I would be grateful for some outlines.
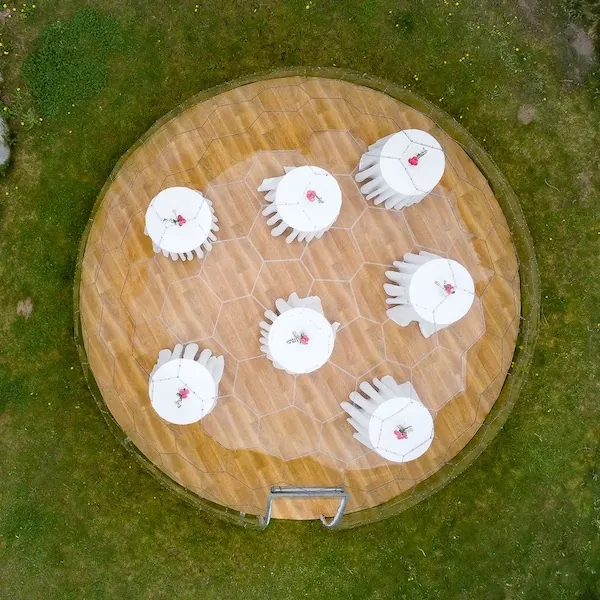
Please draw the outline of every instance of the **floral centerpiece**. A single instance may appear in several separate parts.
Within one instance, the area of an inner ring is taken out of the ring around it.
[[[168,222],[174,225],[182,226],[188,221],[182,216],[184,215],[178,214],[174,209],[173,214],[174,212],[174,217],[172,218],[165,218],[164,217],[163,222]]]
[[[317,194],[315,190],[309,189],[306,193],[306,197],[309,202],[314,202],[315,200],[319,203],[324,203],[323,199]]]
[[[393,432],[397,439],[399,440],[403,440],[408,438],[408,435],[412,428],[413,427],[409,426],[397,425]]]
[[[456,287],[452,284],[446,281],[443,282],[443,284],[437,281],[436,280],[436,285],[441,288],[442,294],[446,296],[449,296],[456,293]]]
[[[289,344],[298,343],[302,345],[308,345],[309,341],[309,337],[306,333],[302,332],[301,333],[293,332],[293,337],[287,340],[288,345]]]
[[[422,151],[413,156],[408,159],[408,163],[412,166],[417,166],[419,163],[419,159],[423,157],[427,152],[427,149],[423,149]]]
[[[189,395],[189,391],[186,387],[179,389],[176,394],[177,398],[175,402],[177,408],[180,408],[183,400],[187,398]]]

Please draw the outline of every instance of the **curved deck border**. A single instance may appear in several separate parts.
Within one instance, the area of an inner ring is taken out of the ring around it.
[[[519,275],[521,283],[521,323],[512,365],[499,396],[486,419],[474,436],[452,461],[409,491],[381,505],[350,514],[343,518],[338,528],[346,529],[378,521],[403,512],[433,494],[451,481],[471,465],[490,443],[505,423],[520,393],[530,367],[539,329],[541,296],[539,273],[531,235],[517,197],[497,165],[466,129],[445,112],[407,89],[386,80],[341,69],[306,67],[273,71],[265,74],[258,74],[214,87],[194,95],[156,121],[119,160],[99,193],[82,236],[78,253],[74,283],[74,336],[83,371],[90,390],[104,418],[114,435],[133,456],[163,485],[199,509],[206,510],[233,523],[247,527],[259,528],[258,519],[212,503],[183,488],[154,466],[130,441],[110,413],[104,402],[89,365],[82,338],[79,307],[79,288],[82,262],[89,233],[95,216],[112,181],[130,155],[143,144],[145,140],[170,119],[196,103],[237,87],[258,81],[289,76],[324,77],[343,80],[380,91],[428,116],[461,146],[486,177],[503,211],[509,225],[519,264]]]

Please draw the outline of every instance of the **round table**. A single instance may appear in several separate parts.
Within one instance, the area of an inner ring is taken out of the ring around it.
[[[298,374],[310,373],[320,368],[327,362],[333,351],[335,337],[332,326],[322,314],[310,308],[298,307],[286,311],[276,318],[269,331],[268,340],[268,347],[273,361],[280,364],[287,372]]]
[[[439,325],[449,325],[459,320],[467,314],[474,301],[475,287],[472,277],[464,266],[452,259],[432,259],[420,266],[411,278],[409,286],[409,299],[412,306],[419,316],[425,321]]]
[[[334,223],[340,213],[342,201],[341,189],[335,178],[322,168],[314,166],[302,166],[293,169],[284,176],[277,186],[274,203],[281,218],[287,225],[301,232],[313,233],[326,229]]]
[[[443,151],[438,141],[431,135],[423,131],[415,129],[408,129],[395,134],[388,139],[381,150],[380,161],[380,167],[382,175],[388,186],[400,194],[408,196],[414,196],[430,192],[440,180],[444,172],[445,166],[445,159]],[[416,157],[418,157],[415,166],[408,161]]]
[[[197,191],[184,187],[171,187],[163,190],[153,198],[146,212],[146,231],[154,243],[163,250],[175,253],[190,252],[202,244],[207,238],[210,232],[212,224],[212,212],[208,201]]]
[[[193,360],[185,359],[170,360],[170,361],[159,367],[150,379],[149,393],[152,406],[161,418],[171,423],[182,425],[194,423],[206,416],[212,409],[216,402],[217,387],[213,378],[205,366]]]
[[[407,397],[394,397],[384,402],[378,406],[370,417],[368,430],[369,440],[375,451],[380,455],[388,460],[395,462],[407,462],[417,458],[426,452],[433,440],[434,434],[434,424],[432,416],[428,410],[420,401]]]

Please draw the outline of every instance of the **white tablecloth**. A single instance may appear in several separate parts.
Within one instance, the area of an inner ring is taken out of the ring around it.
[[[322,168],[314,166],[304,166],[293,169],[284,176],[277,187],[274,201],[281,219],[289,226],[301,232],[316,232],[327,228],[335,222],[341,209],[342,195],[339,185],[334,177]]]
[[[312,309],[302,307],[288,310],[278,316],[269,330],[268,343],[268,348],[274,362],[278,363],[288,372],[299,374],[312,372],[323,366],[327,362],[333,351],[335,336],[331,325],[323,315]],[[303,333],[306,337],[302,338]]]
[[[431,444],[434,436],[434,425],[432,416],[426,407],[419,401],[408,397],[396,397],[386,401],[378,406],[370,417],[368,430],[370,442],[376,452],[388,460],[395,462],[407,462],[415,459],[425,453]],[[402,439],[401,429],[405,429],[406,438]]]
[[[448,325],[457,321],[467,314],[473,303],[475,290],[473,279],[465,267],[454,260],[441,258],[429,261],[419,267],[410,280],[409,289],[409,297],[411,305],[420,317],[426,321],[439,325]]]
[[[151,378],[149,391],[152,407],[166,421],[181,425],[193,423],[201,419],[211,411],[216,402],[216,384],[206,367],[193,360],[183,359],[178,359],[170,361],[158,368]],[[185,398],[179,397],[186,394]]]
[[[429,192],[437,185],[443,174],[445,167],[445,158],[441,147],[435,138],[426,132],[415,129],[407,129],[392,136],[385,143],[381,151],[380,166],[382,175],[388,186],[402,195],[413,196]],[[413,159],[423,152],[414,166],[408,160]]]
[[[210,232],[212,223],[212,215],[209,203],[199,192],[185,187],[172,187],[161,191],[151,202],[146,213],[146,230],[154,243],[164,250],[175,253],[189,252],[200,246],[207,238]],[[185,223],[178,221],[179,215],[185,219]]]

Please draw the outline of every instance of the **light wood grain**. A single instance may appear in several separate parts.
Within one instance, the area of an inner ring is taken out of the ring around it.
[[[350,494],[349,511],[373,507],[409,490],[453,458],[483,424],[499,393],[512,360],[518,328],[520,307],[518,265],[505,219],[489,185],[465,152],[426,116],[378,92],[340,81],[293,77],[246,85],[186,109],[149,137],[116,174],[95,217],[82,265],[80,311],[87,358],[110,411],[135,445],[166,474],[196,494],[233,509],[255,514],[263,511],[271,485],[344,485]],[[402,329],[385,317],[384,272],[406,252],[421,248],[445,253],[464,264],[474,277],[477,297],[469,314],[460,322],[425,340],[414,324]],[[412,380],[422,400],[435,415],[436,435],[430,450],[414,462],[401,465],[389,463],[357,442],[340,404],[361,381],[390,374],[399,381]],[[430,197],[403,212],[386,211],[366,202],[352,178],[361,152],[378,138],[408,126],[431,131],[443,145],[447,160],[446,173]],[[282,175],[284,166],[319,164],[335,173],[343,192],[343,207],[334,228],[307,246],[274,237],[260,212],[266,201],[256,189],[264,178]],[[314,374],[295,377],[278,370],[259,352],[259,322],[276,298],[294,292],[320,295],[327,318],[341,323],[331,361]],[[217,408],[200,423],[183,427],[165,423],[152,410],[148,397],[148,376],[160,349],[195,341],[226,358]],[[152,252],[150,240],[143,233],[145,207],[155,193],[171,185],[189,185],[210,197],[219,220],[218,242],[206,259],[176,263]],[[308,519],[335,512],[337,502],[290,500],[274,504],[275,518]]]

